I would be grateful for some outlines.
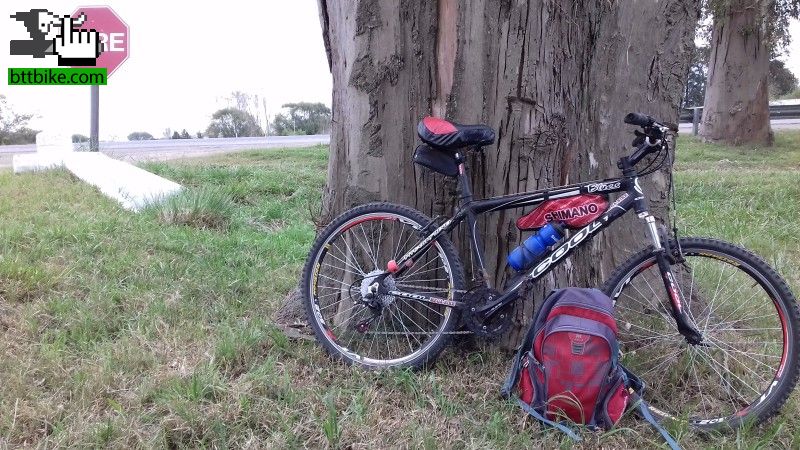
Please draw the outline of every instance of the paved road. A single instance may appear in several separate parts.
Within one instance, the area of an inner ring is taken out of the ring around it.
[[[329,144],[330,135],[312,135],[310,136],[282,136],[243,138],[225,138],[138,141],[124,142],[101,142],[101,152],[118,159],[133,161],[160,160],[175,159],[189,157],[199,157],[223,153],[253,149],[291,147],[299,147],[323,144]],[[0,168],[10,167],[13,154],[35,152],[35,145],[16,145],[14,146],[0,146]],[[800,129],[800,119],[776,119],[771,121],[773,130]],[[680,123],[680,130],[684,135],[692,132],[692,123]]]
[[[280,136],[264,137],[191,139],[118,142],[100,142],[100,148],[101,152],[117,159],[133,161],[164,160],[191,157],[200,157],[209,155],[254,149],[296,147],[302,147],[329,143],[330,135],[311,135],[309,136]],[[0,167],[10,167],[13,154],[31,153],[36,151],[36,145],[26,145],[0,146]]]
[[[785,130],[800,129],[800,119],[771,119],[771,125],[773,130]],[[692,123],[680,123],[679,128],[680,132],[684,134],[690,134],[692,131]]]

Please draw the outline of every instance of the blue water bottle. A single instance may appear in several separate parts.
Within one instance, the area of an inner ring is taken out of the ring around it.
[[[514,270],[519,271],[527,269],[543,255],[549,246],[553,245],[563,238],[564,234],[564,230],[561,224],[556,222],[550,222],[540,229],[538,233],[531,236],[527,239],[518,247],[508,255],[507,259],[508,263]]]

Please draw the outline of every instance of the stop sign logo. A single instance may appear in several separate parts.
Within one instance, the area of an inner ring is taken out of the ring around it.
[[[85,14],[87,20],[78,28],[85,29],[94,29],[99,33],[102,51],[97,60],[96,67],[106,67],[109,77],[129,56],[129,27],[109,6],[89,6],[87,7],[79,7],[71,16],[76,19],[80,14]]]

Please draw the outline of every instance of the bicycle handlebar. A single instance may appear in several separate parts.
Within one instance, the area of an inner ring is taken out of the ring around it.
[[[637,125],[642,127],[646,127],[652,125],[655,121],[651,116],[639,113],[634,112],[630,112],[625,116],[624,121],[625,123],[630,124]]]
[[[678,132],[678,127],[676,124],[667,122],[660,122],[648,115],[640,113],[632,112],[626,115],[624,119],[625,123],[639,126],[643,128],[643,132],[636,130],[635,133],[637,137],[633,142],[633,146],[636,147],[635,152],[619,161],[618,165],[621,169],[626,166],[634,166],[648,154],[658,151],[664,146],[664,134],[668,131]]]
[[[678,125],[673,123],[656,121],[652,116],[640,113],[632,112],[625,115],[624,122],[628,124],[637,125],[644,128],[651,127],[656,127],[671,131],[678,132]]]

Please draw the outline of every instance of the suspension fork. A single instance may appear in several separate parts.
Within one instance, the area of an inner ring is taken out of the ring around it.
[[[678,330],[690,344],[694,345],[702,343],[703,338],[702,334],[696,328],[690,319],[684,307],[681,296],[681,292],[678,288],[670,266],[670,261],[665,248],[661,241],[655,221],[655,218],[646,211],[639,213],[639,217],[644,219],[646,223],[653,242],[653,247],[656,253],[657,266],[666,290],[669,295],[672,315],[676,323]]]
[[[638,174],[627,158],[623,158],[618,166],[623,169],[623,173],[626,177],[627,193],[634,198],[634,210],[639,218],[645,221],[651,237],[659,271],[666,290],[670,298],[671,311],[679,332],[683,335],[687,342],[693,345],[701,343],[703,339],[702,335],[692,323],[683,307],[681,296],[671,269],[668,256],[665,247],[662,243],[655,219],[648,211],[648,204],[638,179]]]

